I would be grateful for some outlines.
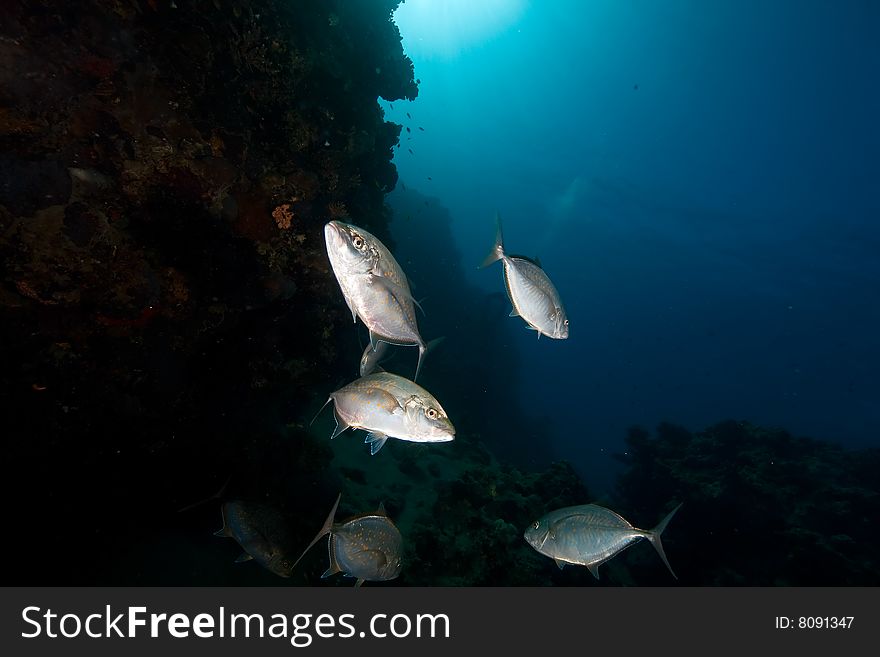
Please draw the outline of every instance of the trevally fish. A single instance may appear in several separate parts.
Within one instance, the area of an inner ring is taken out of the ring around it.
[[[555,339],[567,339],[569,335],[569,321],[558,292],[538,262],[522,256],[508,255],[504,249],[500,217],[496,213],[496,238],[494,247],[482,264],[483,268],[498,260],[502,260],[505,286],[513,308],[509,316],[520,316],[527,323],[528,327],[538,332],[538,337],[543,334]]]
[[[407,379],[389,372],[377,372],[360,378],[332,393],[325,404],[333,402],[336,424],[331,440],[350,427],[369,431],[364,443],[369,443],[372,456],[378,452],[389,437],[412,442],[446,442],[454,439],[455,429],[441,405],[427,390]]]
[[[396,578],[401,570],[402,538],[398,529],[388,517],[381,503],[376,513],[357,516],[341,523],[334,523],[337,508],[341,497],[341,492],[319,533],[293,565],[295,566],[316,543],[329,534],[328,548],[330,563],[322,578],[341,572],[347,576],[357,578],[356,586],[360,586],[364,581],[384,581]]]
[[[293,565],[289,560],[286,550],[290,545],[292,534],[289,526],[279,511],[273,507],[261,503],[238,500],[225,501],[221,506],[223,521],[223,527],[215,533],[216,536],[233,538],[244,551],[235,561],[238,563],[253,560],[277,575],[288,578],[292,571]]]
[[[676,506],[653,530],[644,530],[636,528],[618,514],[606,508],[592,504],[588,504],[559,509],[549,513],[531,525],[524,533],[525,540],[538,552],[554,559],[560,568],[567,564],[585,565],[598,580],[598,567],[640,539],[648,539],[655,548],[672,575],[677,578],[666,557],[660,538],[669,521],[681,506]]]
[[[389,250],[375,236],[361,228],[335,220],[327,223],[324,230],[326,247],[333,271],[355,323],[359,317],[370,332],[370,343],[374,348],[379,342],[407,346],[419,346],[419,357],[414,380],[417,379],[427,346],[419,333],[415,312],[417,303],[412,296],[406,275]]]

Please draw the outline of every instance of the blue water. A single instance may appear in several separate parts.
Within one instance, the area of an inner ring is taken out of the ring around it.
[[[596,489],[606,484],[627,427],[669,420],[694,430],[731,417],[856,446],[877,445],[880,434],[880,226],[880,3],[796,1],[664,2],[551,0],[472,3],[408,0],[397,12],[397,22],[421,83],[417,101],[380,102],[388,119],[408,126],[394,160],[406,186],[437,198],[451,213],[455,240],[474,284],[488,291],[503,291],[501,266],[476,270],[492,243],[494,212],[502,214],[508,251],[539,257],[562,295],[571,321],[571,339],[555,342],[522,328],[516,345],[524,373],[517,393],[527,413],[550,416],[553,454],[571,460]]]

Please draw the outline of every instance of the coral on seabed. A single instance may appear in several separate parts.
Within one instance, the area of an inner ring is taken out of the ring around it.
[[[880,450],[848,450],[827,442],[795,437],[783,430],[763,428],[745,422],[727,421],[694,433],[668,423],[658,426],[655,438],[639,428],[629,431],[626,454],[618,457],[629,467],[619,480],[617,495],[621,512],[659,518],[671,501],[685,503],[667,530],[669,536],[667,553],[683,585],[880,585],[880,530],[876,521],[880,514]],[[662,583],[662,569],[653,576],[649,567],[635,575],[638,583]]]

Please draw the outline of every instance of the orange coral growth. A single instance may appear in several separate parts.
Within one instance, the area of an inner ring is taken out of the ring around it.
[[[293,217],[293,214],[290,209],[290,204],[282,204],[273,210],[272,215],[276,223],[280,229],[285,230],[289,229],[291,225]]]

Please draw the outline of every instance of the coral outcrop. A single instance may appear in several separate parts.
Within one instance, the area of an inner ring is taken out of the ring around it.
[[[174,3],[163,0],[59,3],[21,0],[0,8],[0,402],[6,458],[28,483],[27,504],[17,505],[15,522],[33,541],[22,570],[39,573],[56,536],[86,536],[65,559],[74,566],[52,577],[92,584],[96,543],[105,554],[145,534],[158,509],[204,495],[209,473],[226,472],[270,451],[286,422],[300,419],[313,397],[332,386],[346,362],[357,362],[359,352],[325,256],[321,228],[328,218],[345,212],[379,235],[388,231],[384,195],[398,179],[391,157],[401,126],[385,122],[376,97],[414,99],[418,90],[391,16],[395,0],[206,0]],[[284,453],[301,449],[295,434]]]

